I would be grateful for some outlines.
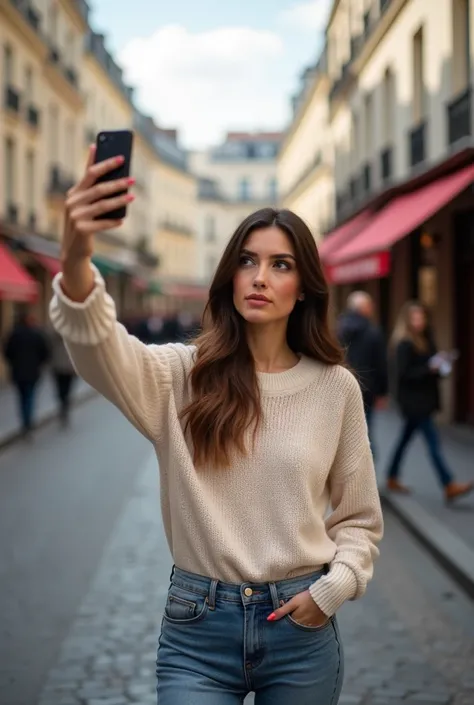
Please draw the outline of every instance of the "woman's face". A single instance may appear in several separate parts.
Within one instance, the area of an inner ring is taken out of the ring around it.
[[[413,307],[409,313],[409,326],[413,333],[417,334],[421,334],[425,332],[427,325],[426,315],[423,309],[419,307]]]
[[[246,322],[254,324],[267,324],[288,319],[301,293],[301,284],[296,262],[294,249],[290,239],[279,227],[273,226],[255,230],[246,241],[240,255],[240,263],[233,280],[233,298],[235,307]]]

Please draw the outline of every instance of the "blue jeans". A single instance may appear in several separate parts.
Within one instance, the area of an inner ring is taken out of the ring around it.
[[[20,381],[15,383],[18,396],[19,411],[23,429],[25,431],[31,430],[33,423],[33,418],[35,395],[37,381],[29,382]]]
[[[425,417],[420,419],[414,419],[406,418],[390,464],[388,474],[390,478],[394,479],[398,478],[402,459],[407,448],[415,433],[419,431],[423,434],[433,466],[437,473],[440,482],[444,488],[453,481],[453,476],[448,468],[441,451],[438,431],[432,417]]]
[[[240,705],[249,692],[255,691],[255,705],[337,705],[343,680],[343,651],[336,619],[332,617],[323,627],[309,627],[298,624],[287,616],[278,621],[267,622],[270,613],[323,575],[325,571],[275,583],[255,584],[226,584],[174,568],[163,620],[157,659],[157,689],[159,705]]]
[[[375,450],[373,434],[373,428],[374,406],[365,406],[365,414],[368,431],[368,434],[371,448],[373,457],[375,458]]]

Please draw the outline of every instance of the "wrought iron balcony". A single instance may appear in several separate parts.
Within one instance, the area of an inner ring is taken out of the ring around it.
[[[34,105],[30,104],[27,109],[27,120],[30,126],[37,128],[39,125],[39,111]]]
[[[414,167],[424,161],[426,157],[426,122],[424,121],[409,132],[408,138],[409,144],[409,148],[410,166]]]
[[[382,180],[385,182],[390,180],[392,178],[393,164],[393,148],[390,146],[382,150],[380,154],[380,168]]]
[[[5,107],[9,110],[19,114],[21,101],[19,91],[15,89],[10,85],[7,85],[5,92]]]
[[[447,105],[448,145],[452,145],[462,138],[469,137],[472,133],[471,90],[469,88]]]

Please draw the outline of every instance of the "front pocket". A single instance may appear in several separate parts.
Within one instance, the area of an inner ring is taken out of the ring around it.
[[[317,632],[322,631],[326,629],[331,625],[332,621],[332,617],[327,620],[323,625],[318,626],[314,626],[304,625],[298,622],[292,618],[290,614],[286,614],[285,618],[289,623],[289,624],[298,629],[303,631],[310,632]]]
[[[206,616],[208,609],[208,601],[206,596],[191,593],[176,586],[172,586],[169,591],[164,612],[164,617],[166,621],[176,624],[190,624],[201,620]]]

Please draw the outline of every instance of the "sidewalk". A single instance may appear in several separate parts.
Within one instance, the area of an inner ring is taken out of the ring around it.
[[[412,494],[406,497],[385,492],[385,470],[401,423],[395,413],[387,412],[377,416],[375,430],[375,441],[377,445],[377,472],[384,500],[417,536],[456,577],[470,594],[474,596],[474,493],[449,505],[445,504],[437,478],[431,467],[423,439],[418,436],[408,450],[403,466],[402,481],[412,489]],[[445,428],[441,431],[443,448],[447,461],[458,481],[474,480],[474,433]]]
[[[17,408],[17,402],[14,389],[10,384],[0,385],[0,448],[15,440],[20,434],[20,429]],[[57,416],[57,403],[54,392],[54,387],[50,375],[46,373],[40,383],[37,395],[35,421],[37,425],[43,425]],[[73,398],[75,403],[81,402],[94,394],[92,389],[80,379],[77,379],[74,389]]]

